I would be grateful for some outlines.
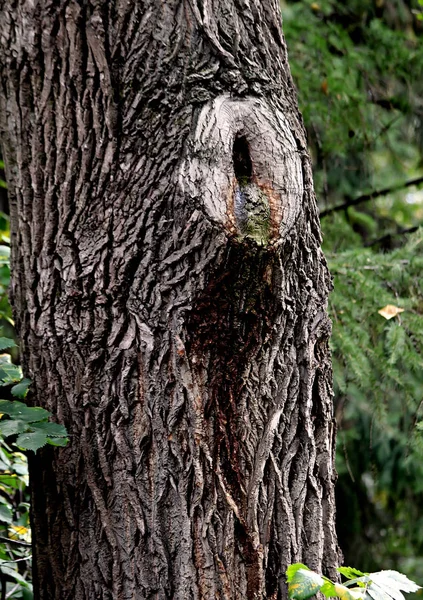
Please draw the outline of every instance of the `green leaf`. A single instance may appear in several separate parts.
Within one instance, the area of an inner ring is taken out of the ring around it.
[[[0,258],[6,257],[4,258],[10,258],[10,246],[0,245]]]
[[[337,568],[338,572],[348,579],[354,579],[358,577],[367,575],[367,573],[364,573],[354,568],[344,566],[342,567]]]
[[[4,337],[0,337],[0,351],[10,348],[18,347],[16,345],[16,344],[13,339],[8,338]]]
[[[68,435],[66,428],[62,425],[56,423],[48,422],[41,422],[39,423],[35,423],[31,424],[31,429],[38,430],[43,432],[50,437],[57,437],[61,438],[69,436]]]
[[[7,506],[3,504],[1,505],[0,506],[0,521],[8,523],[10,523],[13,521],[13,517],[12,510]]]
[[[17,582],[26,587],[30,587],[31,585],[30,583],[26,581],[22,575],[12,568],[3,563],[7,562],[5,561],[0,561],[0,568],[3,573],[10,576],[12,578]]]
[[[17,476],[13,474],[9,475],[10,474],[0,474],[0,485],[4,486],[5,487],[10,487],[14,489],[21,489],[21,480],[17,478]]]
[[[401,573],[393,570],[384,570],[379,572],[374,573],[370,573],[369,576],[373,581],[384,587],[394,587],[397,589],[407,592],[415,592],[419,589],[421,589],[421,587]]]
[[[58,447],[64,447],[68,444],[69,440],[68,438],[51,437],[47,437],[47,444]]]
[[[0,470],[6,470],[10,467],[11,463],[11,461],[8,455],[3,448],[0,448]]]
[[[291,582],[294,576],[299,569],[310,570],[307,566],[301,563],[295,563],[293,564],[288,566],[287,570],[286,571],[287,583]]]
[[[5,437],[22,433],[28,428],[28,424],[23,421],[19,420],[11,419],[7,419],[9,420],[4,420],[0,421],[0,434]]]
[[[324,580],[321,576],[307,568],[299,568],[293,576],[288,586],[288,592],[289,598],[299,600],[305,600],[316,594],[324,584]]]
[[[39,407],[27,407],[24,403],[17,401],[0,400],[0,413],[8,414],[12,418],[14,417],[29,423],[46,420],[51,414],[50,412]]]
[[[13,383],[18,382],[22,379],[22,372],[20,367],[13,364],[8,361],[10,360],[0,360],[0,379],[3,384],[9,384]]]
[[[324,585],[322,586],[320,590],[325,596],[329,598],[336,597],[337,595],[335,588],[335,584],[330,581],[325,581]]]
[[[28,389],[32,382],[29,378],[23,378],[19,383],[12,387],[11,392],[14,397],[17,397],[22,399],[26,396]]]
[[[373,596],[372,592],[376,595],[387,595],[395,600],[405,600],[401,590],[407,592],[416,592],[420,587],[414,582],[410,580],[404,575],[396,571],[388,570],[374,573],[370,573],[369,576],[372,582],[368,589],[369,594]]]
[[[367,588],[367,592],[368,596],[366,597],[369,597],[369,595],[372,600],[392,600],[390,596],[383,591],[380,587],[374,584],[370,584]]]
[[[35,452],[39,449],[46,445],[48,441],[46,434],[42,432],[35,432],[31,433],[26,433],[22,434],[17,438],[15,443],[20,449],[27,450],[31,450]]]

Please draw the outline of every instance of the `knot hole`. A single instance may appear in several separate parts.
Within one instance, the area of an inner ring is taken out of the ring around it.
[[[233,146],[233,163],[235,176],[239,185],[244,185],[250,182],[253,174],[252,169],[252,163],[250,155],[249,145],[245,136],[241,135],[236,135]]]

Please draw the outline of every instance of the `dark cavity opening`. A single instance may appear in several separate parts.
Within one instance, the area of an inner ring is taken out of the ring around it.
[[[235,176],[239,183],[245,183],[251,180],[252,176],[252,164],[247,140],[245,136],[237,136],[234,141],[233,148],[233,161]]]

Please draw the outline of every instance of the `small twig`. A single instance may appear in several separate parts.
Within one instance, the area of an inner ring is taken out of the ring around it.
[[[0,536],[0,542],[5,542],[14,544],[19,545],[30,547],[33,546],[31,545],[33,544],[18,540],[14,540],[3,536]]]
[[[21,584],[17,583],[12,589],[5,597],[6,600],[12,597],[15,591],[16,591],[20,588]]]
[[[364,244],[365,247],[371,247],[384,242],[390,241],[392,237],[394,237],[415,232],[419,229],[419,226],[414,226],[406,229],[402,229],[396,232],[388,234],[377,239],[371,241]]]
[[[32,555],[30,555],[28,556],[23,558],[12,560],[3,560],[2,564],[9,563],[16,563],[26,561],[31,559],[32,557]]]
[[[387,195],[393,192],[409,187],[419,185],[423,183],[423,177],[419,177],[390,187],[364,194],[354,199],[349,199],[345,202],[341,204],[320,212],[320,219],[332,213],[344,210],[380,196]]]

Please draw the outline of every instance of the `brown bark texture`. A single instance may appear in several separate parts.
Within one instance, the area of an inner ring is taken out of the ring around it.
[[[35,597],[44,600],[204,600],[285,599],[285,568],[297,560],[333,576],[339,558],[334,527],[334,437],[327,295],[332,283],[320,247],[321,238],[305,134],[288,65],[278,0],[0,0],[1,133],[10,193],[12,236],[12,300],[25,372],[33,381],[32,402],[48,409],[70,430],[71,442],[65,449],[44,449],[31,459]]]

